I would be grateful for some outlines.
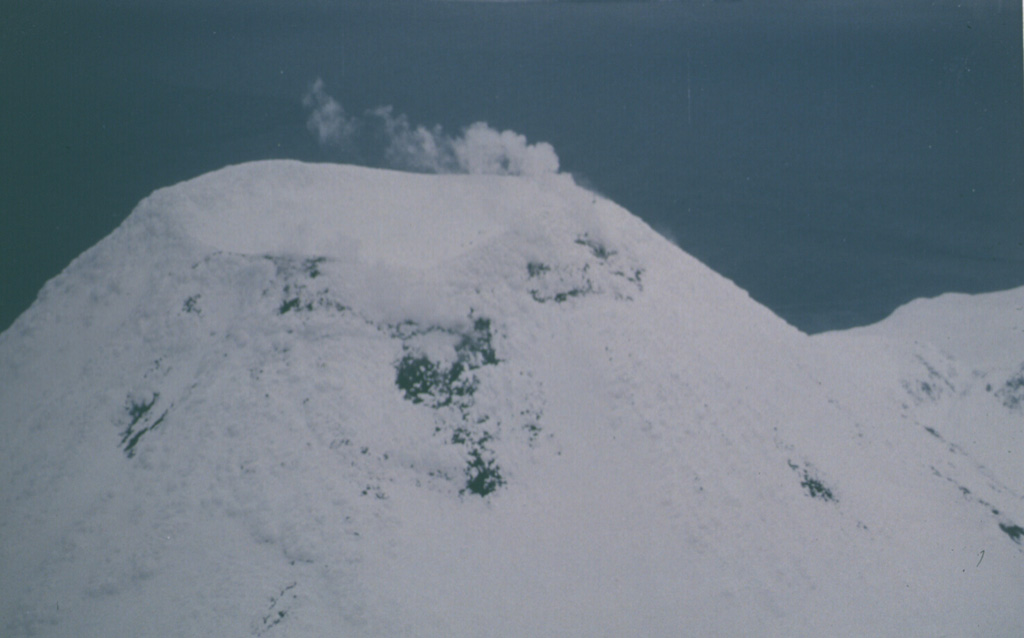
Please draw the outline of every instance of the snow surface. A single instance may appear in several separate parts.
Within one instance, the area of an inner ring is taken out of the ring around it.
[[[1019,636],[1024,628],[1024,500],[1024,289],[976,297],[950,296],[912,303],[877,326],[808,338],[614,204],[575,185],[569,177],[425,176],[343,166],[274,161],[232,167],[153,193],[115,232],[74,261],[0,339],[0,576],[0,632],[5,636],[604,636],[766,635]]]

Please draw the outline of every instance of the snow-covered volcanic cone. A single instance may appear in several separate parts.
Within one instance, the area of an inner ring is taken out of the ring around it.
[[[913,304],[879,326],[810,338],[791,327],[618,206],[574,185],[570,177],[425,176],[341,166],[266,161],[225,169],[152,194],[114,233],[74,261],[0,339],[0,632],[5,636],[532,636],[884,635],[1019,636],[1024,625],[1024,451],[1024,289],[975,298],[953,296]]]

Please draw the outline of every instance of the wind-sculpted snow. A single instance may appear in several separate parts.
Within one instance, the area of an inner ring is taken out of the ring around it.
[[[152,194],[117,231],[74,261],[0,339],[0,417],[6,441],[0,452],[0,634],[12,636],[206,635],[323,636],[1019,635],[1024,574],[1021,414],[1023,290],[914,304],[876,327],[809,338],[795,330],[614,204],[575,186],[569,177],[425,176],[330,165],[264,162],[225,169]],[[949,327],[984,322],[984,335]]]

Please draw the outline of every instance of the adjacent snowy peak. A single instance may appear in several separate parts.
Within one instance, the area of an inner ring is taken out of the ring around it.
[[[116,232],[74,261],[0,339],[0,423],[6,438],[0,453],[0,574],[0,623],[4,635],[504,636],[855,635],[1018,635],[1018,593],[1024,585],[1024,505],[1017,472],[988,446],[969,447],[919,384],[940,351],[895,334],[804,336],[613,203],[575,186],[569,177],[424,176],[343,166],[264,162],[229,168],[153,193]],[[991,390],[943,395],[944,405],[984,411],[991,423],[1010,424],[1020,410],[995,382]],[[980,346],[965,376],[988,370]],[[1012,432],[1000,430],[988,440],[1016,446]]]
[[[934,440],[935,446],[947,448],[953,456],[968,456],[986,472],[993,472],[992,482],[1005,482],[1019,492],[1024,482],[1024,287],[1008,291],[976,295],[946,294],[937,298],[916,300],[898,309],[887,319],[871,326],[814,337],[829,351],[856,357],[860,391],[876,400],[890,394],[904,416],[912,416]],[[936,474],[950,475],[946,469],[935,469]],[[969,487],[960,487],[969,497]]]
[[[933,299],[918,299],[899,308],[887,319],[874,325],[849,331],[850,335],[867,335],[912,343],[929,343],[956,358],[972,365],[991,367],[1016,367],[1024,361],[1024,287],[1008,291],[973,295],[948,293]]]

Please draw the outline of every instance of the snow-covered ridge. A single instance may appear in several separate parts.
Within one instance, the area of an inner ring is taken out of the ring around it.
[[[117,231],[75,260],[0,339],[0,486],[0,634],[15,636],[199,635],[324,636],[1020,635],[1019,591],[1024,583],[1021,417],[1024,394],[1024,350],[1019,349],[1024,290],[916,303],[876,327],[810,338],[798,332],[615,204],[575,186],[569,177],[424,176],[344,166],[261,162],[228,168],[151,194]]]
[[[432,176],[327,164],[315,165],[283,161],[231,167],[201,177],[179,186],[159,191],[143,203],[143,210],[166,211],[170,203],[176,220],[193,239],[220,250],[244,254],[294,254],[422,269],[456,258],[510,228],[536,226],[545,212],[550,216],[566,193],[576,189],[567,175],[518,180],[492,176]]]

